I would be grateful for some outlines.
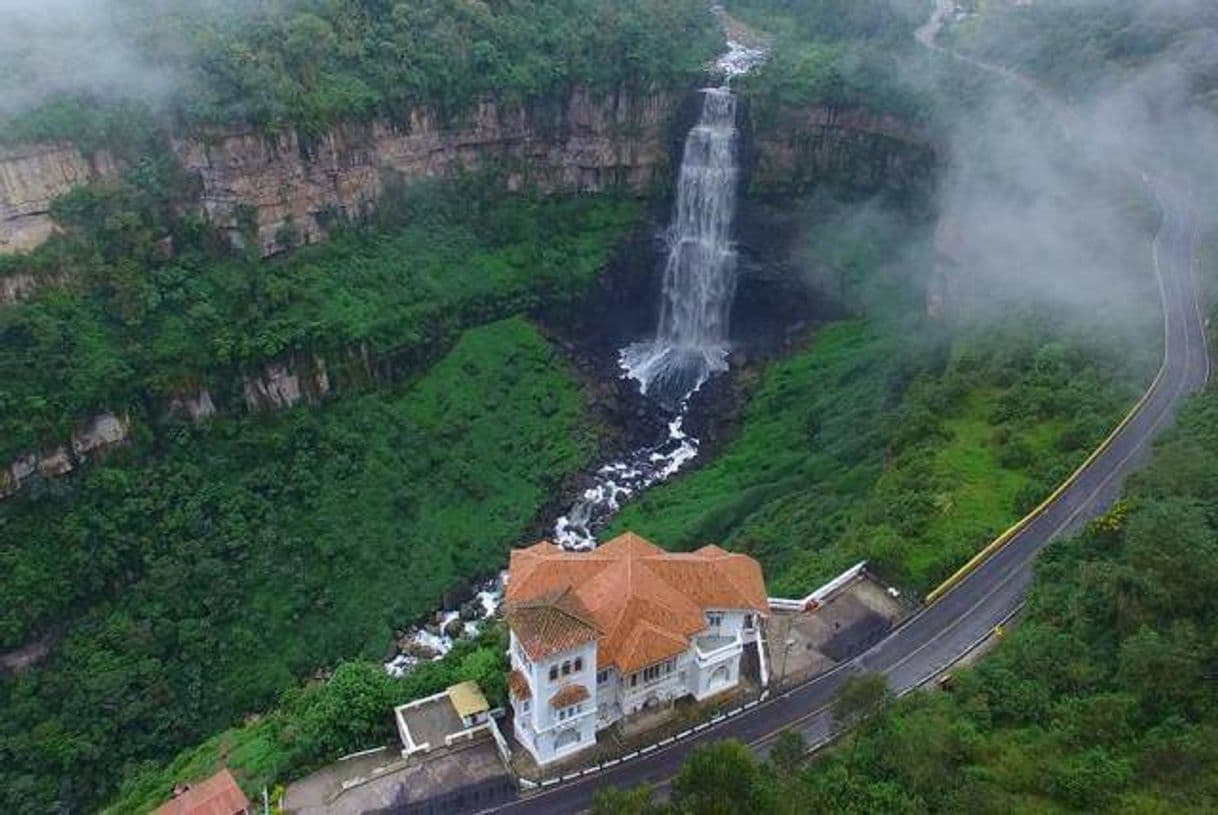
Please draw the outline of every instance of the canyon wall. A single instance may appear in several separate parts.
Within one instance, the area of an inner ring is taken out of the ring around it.
[[[118,175],[118,167],[111,155],[101,150],[88,156],[75,146],[63,144],[40,144],[14,148],[0,148],[0,254],[32,250],[53,234],[55,227],[50,215],[50,207],[53,199],[78,185]],[[21,293],[22,282],[0,281],[0,294],[6,299],[14,298]]]
[[[169,147],[185,168],[201,178],[198,207],[239,246],[251,235],[266,256],[290,247],[286,244],[324,239],[331,218],[358,219],[373,210],[390,182],[448,177],[492,166],[500,170],[509,190],[533,186],[542,191],[594,192],[617,186],[643,192],[665,179],[669,169],[668,123],[680,100],[671,94],[594,93],[576,88],[560,102],[507,106],[487,101],[447,121],[431,108],[416,108],[400,120],[338,126],[314,139],[293,130],[271,135],[246,128],[218,129],[200,136],[173,139]],[[50,214],[50,200],[77,185],[117,175],[120,167],[104,152],[87,155],[68,145],[35,145],[0,151],[0,253],[30,250],[48,238],[56,230]],[[13,281],[0,291],[6,301],[16,299],[27,287]]]
[[[932,182],[936,160],[936,147],[916,128],[893,116],[880,116],[857,110],[845,110],[827,106],[812,106],[787,110],[750,122],[749,192],[764,197],[781,197],[799,194],[818,184],[828,183],[847,186],[855,193],[867,193],[882,190],[911,193]]]
[[[323,240],[333,219],[358,219],[372,212],[390,184],[437,178],[494,167],[510,190],[531,186],[543,192],[595,192],[618,187],[644,193],[666,182],[670,171],[671,122],[682,101],[678,94],[593,93],[577,88],[560,102],[507,106],[488,101],[446,121],[432,108],[416,108],[401,119],[338,126],[313,139],[291,130],[276,134],[229,128],[171,141],[169,148],[201,181],[197,207],[238,246],[252,237],[264,255],[276,254],[294,243]],[[917,184],[929,176],[934,154],[921,134],[896,118],[819,106],[783,111],[776,122],[746,123],[751,188],[769,196],[795,194],[826,180],[844,181],[863,189]],[[55,197],[80,184],[117,176],[120,164],[106,152],[87,154],[70,145],[50,144],[0,150],[0,253],[31,250],[55,232],[49,204]],[[0,280],[0,302],[11,302],[28,292],[30,280]]]
[[[682,113],[694,96],[612,94],[599,96],[577,89],[559,104],[506,107],[487,102],[449,122],[425,108],[414,111],[403,121],[341,126],[311,140],[291,131],[276,135],[229,129],[199,137],[174,139],[170,146],[185,168],[199,177],[197,207],[238,246],[253,237],[263,255],[281,252],[294,242],[324,240],[331,219],[356,219],[372,211],[392,185],[492,168],[509,190],[594,192],[614,188],[644,193],[662,188],[669,180],[673,156],[685,134]],[[745,113],[745,160],[751,192],[781,200],[822,183],[845,182],[858,189],[903,189],[930,182],[935,151],[918,132],[895,119],[821,107],[784,111],[781,123],[762,126]],[[45,145],[0,151],[0,252],[29,250],[55,232],[49,209],[52,199],[79,184],[115,177],[122,168],[108,153],[88,155],[69,145]],[[333,372],[354,366],[373,376],[366,349],[351,349],[348,359],[325,360],[315,355],[290,355],[267,362],[235,383],[201,382],[169,398],[163,410],[197,422],[230,410],[274,411],[323,400],[331,392]],[[0,499],[15,492],[29,479],[61,476],[112,446],[124,444],[131,431],[130,419],[105,412],[88,421],[70,438],[39,451],[28,451],[0,468]],[[0,303],[16,301],[32,292],[37,281],[19,272],[0,279]],[[927,298],[932,313],[941,306],[942,295]]]

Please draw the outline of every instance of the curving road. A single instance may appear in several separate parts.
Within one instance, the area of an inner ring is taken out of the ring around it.
[[[969,652],[1021,607],[1032,577],[1033,559],[1044,546],[1104,512],[1118,496],[1123,479],[1143,461],[1155,436],[1172,421],[1185,398],[1206,384],[1210,369],[1203,315],[1193,269],[1197,230],[1182,193],[1144,176],[1160,203],[1164,217],[1152,247],[1152,261],[1159,278],[1164,319],[1164,357],[1158,375],[1138,405],[1110,439],[1008,544],[942,596],[860,656],[787,692],[689,738],[617,766],[520,798],[493,811],[515,813],[574,813],[589,809],[595,790],[606,786],[663,785],[674,776],[687,755],[700,744],[730,737],[740,739],[764,752],[777,732],[789,728],[801,731],[810,745],[821,745],[831,737],[830,703],[848,674],[863,671],[885,672],[895,693],[905,693],[932,679]],[[938,24],[921,30],[918,37],[930,46]]]

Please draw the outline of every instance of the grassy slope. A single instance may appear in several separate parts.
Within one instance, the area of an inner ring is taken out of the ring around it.
[[[1057,543],[1040,556],[1026,612],[1011,633],[976,667],[956,670],[948,692],[912,693],[855,727],[837,746],[804,761],[801,742],[774,750],[761,768],[744,746],[709,745],[684,764],[672,801],[644,808],[650,792],[601,792],[597,813],[747,812],[751,815],[935,813],[1209,813],[1218,808],[1218,686],[1211,680],[1218,660],[1218,427],[1218,402],[1212,389],[1192,400],[1179,417],[1178,426],[1159,442],[1146,469],[1131,480],[1120,503],[1077,538]]]
[[[1218,550],[1213,519],[1218,500],[1218,406],[1212,392],[1194,399],[1144,472],[1133,480],[1121,505],[1076,540],[1059,543],[1043,555],[1025,619],[1010,638],[977,669],[959,672],[952,694],[917,694],[904,700],[864,736],[853,759],[842,751],[815,762],[785,794],[806,812],[841,811],[835,802],[851,799],[853,812],[930,811],[1015,812],[1212,812],[1218,803],[1218,701],[1212,680],[1218,615],[1212,598],[1218,590]]]
[[[1115,423],[1153,371],[1156,355],[1154,313],[1127,297],[1152,283],[1144,275],[1087,317],[1024,307],[980,321],[950,327],[921,317],[918,277],[926,258],[916,248],[922,228],[871,208],[825,211],[821,202],[807,205],[808,228],[804,264],[838,269],[846,294],[867,316],[821,328],[805,349],[764,369],[756,383],[738,436],[718,458],[629,504],[612,526],[632,528],[676,549],[717,541],[760,558],[775,594],[803,594],[862,557],[894,582],[919,590],[931,587],[1030,508],[1087,455],[1088,449]],[[1132,319],[1137,328],[1115,337],[1104,326],[1113,319]]]
[[[545,304],[567,303],[579,298],[603,267],[618,238],[638,220],[638,204],[620,199],[504,200],[461,189],[420,189],[395,207],[378,230],[345,231],[328,244],[304,249],[283,261],[242,260],[208,251],[192,225],[142,203],[144,179],[137,177],[112,187],[83,187],[55,205],[74,212],[70,235],[30,256],[0,259],[0,271],[28,272],[72,279],[69,290],[52,287],[22,304],[0,307],[0,378],[7,384],[0,396],[0,462],[25,450],[62,444],[76,422],[103,409],[134,413],[136,420],[154,423],[174,393],[208,386],[220,404],[239,403],[242,375],[288,354],[321,355],[341,387],[363,375],[357,348],[399,370],[433,358],[465,328]],[[159,256],[154,246],[166,230],[175,235],[178,254],[170,259]],[[142,218],[149,228],[124,226]],[[151,185],[174,180],[156,176]]]
[[[8,812],[62,794],[86,809],[111,792],[125,763],[163,755],[230,724],[243,713],[264,708],[301,674],[344,656],[381,657],[394,628],[432,609],[441,591],[460,579],[495,568],[564,475],[585,466],[597,444],[583,411],[583,394],[558,355],[527,321],[512,319],[471,331],[430,373],[399,393],[358,393],[316,411],[296,410],[279,417],[215,420],[208,428],[179,427],[165,437],[158,459],[121,454],[87,472],[80,492],[25,498],[4,507],[5,538],[15,530],[58,530],[58,534],[21,535],[23,552],[46,570],[27,579],[53,579],[62,558],[118,558],[138,575],[114,602],[98,605],[72,625],[47,666],[0,687],[0,743]],[[107,716],[81,716],[104,703]]]

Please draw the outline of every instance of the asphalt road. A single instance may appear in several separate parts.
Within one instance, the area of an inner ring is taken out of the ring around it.
[[[837,668],[695,736],[607,770],[527,796],[493,810],[506,813],[576,813],[588,808],[597,789],[608,785],[629,787],[643,783],[664,784],[676,773],[685,757],[701,743],[737,737],[762,751],[779,731],[789,728],[800,730],[811,745],[828,739],[832,722],[827,708],[845,678],[852,672],[883,671],[895,693],[912,689],[934,677],[971,650],[1022,604],[1032,577],[1032,560],[1043,547],[1104,512],[1118,496],[1123,479],[1143,461],[1155,436],[1172,421],[1184,398],[1204,385],[1210,374],[1204,323],[1192,264],[1196,237],[1190,214],[1165,202],[1163,223],[1153,248],[1154,261],[1159,270],[1165,318],[1164,363],[1141,408],[1067,489],[1003,548],[936,603],[925,609],[863,654]]]
[[[863,654],[814,679],[698,734],[628,762],[519,798],[492,811],[538,815],[580,812],[589,808],[596,790],[606,786],[664,785],[673,777],[688,754],[698,745],[727,738],[739,738],[764,753],[775,736],[784,729],[798,729],[812,746],[830,738],[832,722],[827,708],[846,677],[855,672],[880,671],[887,674],[892,691],[900,693],[918,687],[964,656],[1021,606],[1032,578],[1032,564],[1037,553],[1051,541],[1075,531],[1111,506],[1118,496],[1124,478],[1144,460],[1156,435],[1171,423],[1185,398],[1205,385],[1210,370],[1203,315],[1193,268],[1197,228],[1182,194],[1146,178],[1160,200],[1164,218],[1151,250],[1160,281],[1164,320],[1164,359],[1158,375],[1136,413],[1055,499],[999,551],[935,603],[917,614]]]

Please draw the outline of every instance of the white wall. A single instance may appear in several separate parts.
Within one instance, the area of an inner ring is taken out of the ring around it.
[[[526,673],[533,693],[527,714],[522,714],[523,704],[514,700],[517,736],[541,765],[594,745],[597,704],[596,664],[597,654],[596,643],[592,642],[531,663],[512,632],[510,636],[510,658],[513,667]],[[580,684],[589,691],[589,698],[583,701],[579,713],[562,719],[559,711],[551,706],[550,699],[566,684]],[[557,677],[552,680],[549,673],[552,666],[558,668]],[[566,663],[570,671],[564,675],[561,669]],[[580,670],[573,670],[577,658],[580,662]]]
[[[510,637],[510,655],[512,666],[526,675],[533,693],[527,714],[518,700],[513,700],[517,737],[542,765],[578,752],[594,744],[596,730],[615,721],[616,704],[624,717],[639,712],[649,701],[664,704],[688,695],[701,699],[730,688],[740,680],[741,647],[729,649],[710,663],[699,666],[694,647],[676,657],[673,670],[650,682],[644,680],[641,670],[636,686],[630,687],[630,675],[619,675],[615,669],[609,669],[606,683],[597,683],[597,649],[595,641],[530,664],[513,632]],[[752,641],[752,633],[760,626],[760,616],[756,612],[723,610],[718,626],[709,626],[703,633]],[[567,683],[581,684],[591,695],[577,715],[562,720],[548,701]],[[573,665],[577,657],[582,661],[580,670],[563,675],[560,668],[564,662]],[[555,680],[549,678],[551,665],[560,669]],[[752,617],[752,630],[744,629],[746,617]],[[601,720],[600,711],[606,712],[606,720]]]

